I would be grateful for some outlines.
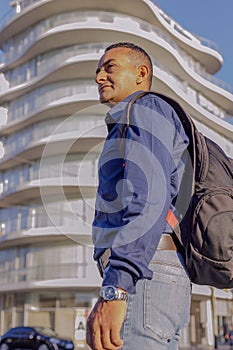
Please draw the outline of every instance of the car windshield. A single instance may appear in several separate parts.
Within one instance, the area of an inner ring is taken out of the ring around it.
[[[40,333],[47,336],[54,336],[56,337],[57,335],[55,331],[51,329],[42,327],[34,327],[35,330]]]

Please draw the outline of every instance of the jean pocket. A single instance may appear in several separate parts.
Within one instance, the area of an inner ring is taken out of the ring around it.
[[[181,276],[168,275],[156,272],[154,272],[153,280],[145,280],[144,301],[144,328],[160,338],[168,341],[170,339],[182,328],[189,322],[191,291],[190,283],[188,278]]]

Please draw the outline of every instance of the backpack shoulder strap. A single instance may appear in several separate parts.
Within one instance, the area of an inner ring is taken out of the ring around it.
[[[144,96],[149,94],[153,94],[160,98],[169,104],[175,111],[178,116],[187,135],[189,139],[189,145],[188,150],[191,157],[193,169],[193,173],[195,174],[196,166],[196,147],[195,134],[198,132],[191,118],[184,110],[178,102],[171,98],[166,95],[152,91],[140,91],[140,92],[133,96],[133,97],[129,102],[127,108],[126,116],[127,120],[127,125],[129,125],[130,117],[130,113],[132,105],[140,98]]]
[[[130,122],[130,113],[132,105],[140,98],[144,96],[149,94],[153,94],[157,96],[169,104],[175,111],[178,116],[187,135],[189,139],[189,145],[188,150],[191,158],[193,170],[192,172],[193,176],[191,193],[194,193],[195,182],[196,162],[196,145],[195,136],[198,132],[191,118],[184,110],[178,102],[167,96],[163,94],[152,91],[142,91],[133,96],[133,97],[128,104],[126,112],[127,124],[128,126]],[[168,223],[172,228],[174,232],[181,244],[182,244],[181,234],[180,230],[179,223],[174,213],[169,209],[166,219]]]

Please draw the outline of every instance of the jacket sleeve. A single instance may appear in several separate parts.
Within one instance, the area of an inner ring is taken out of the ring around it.
[[[166,230],[166,216],[172,200],[172,183],[178,182],[178,175],[174,176],[178,161],[173,158],[177,130],[177,126],[174,122],[174,111],[170,106],[162,104],[156,97],[146,96],[133,106],[130,119],[130,124],[126,132],[123,147],[122,171],[123,175],[119,189],[119,195],[121,203],[121,225],[112,231],[110,263],[104,274],[103,286],[111,284],[122,288],[130,293],[135,293],[135,286],[138,280],[144,278],[151,279],[153,274],[148,266],[155,252],[162,233]],[[182,148],[178,151],[182,154]],[[174,188],[178,188],[177,183]],[[173,175],[173,181],[170,180]]]

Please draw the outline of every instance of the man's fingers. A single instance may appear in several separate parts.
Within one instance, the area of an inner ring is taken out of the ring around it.
[[[88,318],[87,322],[86,331],[86,341],[88,345],[89,345],[91,349],[93,349],[92,342],[92,329],[89,325],[90,320]]]
[[[103,349],[106,349],[117,350],[121,347],[123,343],[121,342],[112,342],[112,331],[111,329],[107,329],[104,327],[102,328],[101,337],[102,345]],[[119,338],[120,340],[120,335]]]
[[[126,309],[127,304],[123,301],[119,301],[108,303],[105,302],[101,299],[99,299],[96,304],[94,308],[90,314],[87,321],[87,332],[86,337],[87,343],[91,348],[93,350],[118,350],[123,346],[123,342],[120,338],[120,331],[125,317]]]
[[[93,318],[93,311],[88,318],[87,322],[86,335],[86,341],[90,348],[94,350],[101,350],[103,349],[101,343],[101,336],[99,328],[95,326]]]
[[[112,344],[118,348],[122,347],[123,345],[123,341],[120,337],[120,331],[119,327],[116,326],[111,329],[110,337],[111,341]]]
[[[104,327],[104,324],[101,328],[101,337],[102,347],[105,349],[113,349],[112,346],[110,338],[110,329],[107,329],[107,327]]]
[[[101,339],[101,335],[99,327],[98,329],[92,332],[92,349],[95,350],[101,350],[103,349]]]

